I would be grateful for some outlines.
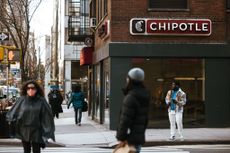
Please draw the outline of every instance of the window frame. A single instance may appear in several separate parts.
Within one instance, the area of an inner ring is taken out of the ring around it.
[[[185,1],[187,1],[186,4],[187,2],[186,8],[166,8],[168,7],[162,8],[152,8],[150,7],[151,3],[151,0],[149,0],[148,3],[148,11],[189,11],[189,5],[188,0]],[[159,0],[157,1],[162,1],[160,0]]]
[[[226,0],[226,10],[229,11],[230,11],[230,0]]]

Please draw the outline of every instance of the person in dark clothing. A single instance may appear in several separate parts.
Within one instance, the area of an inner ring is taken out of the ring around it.
[[[62,113],[63,112],[62,105],[61,107],[63,100],[63,98],[59,90],[55,89],[53,91],[52,89],[48,95],[49,103],[51,107],[53,114],[54,118],[56,115],[56,118],[59,118],[59,113]]]
[[[136,152],[139,153],[141,149],[141,147],[145,142],[145,131],[147,127],[148,121],[148,112],[150,100],[150,93],[145,87],[143,83],[144,79],[144,72],[142,69],[138,68],[132,68],[128,73],[127,80],[127,84],[125,88],[123,90],[125,96],[123,102],[123,104],[121,110],[119,122],[117,130],[116,137],[120,143],[119,145],[121,145],[127,141],[129,145],[134,145],[136,149]]]
[[[79,85],[74,85],[73,88],[72,93],[70,99],[70,101],[67,107],[69,109],[70,104],[73,103],[73,105],[75,113],[75,124],[79,124],[77,125],[81,126],[82,111],[84,99],[85,97],[83,93],[82,91],[81,93],[81,86]]]
[[[22,87],[21,92],[21,96],[7,113],[6,118],[7,121],[16,123],[15,124],[15,130],[16,134],[15,137],[22,140],[23,147],[24,151],[24,153],[30,153],[31,151],[31,147],[32,145],[33,153],[39,153],[41,152],[41,148],[45,148],[46,144],[50,138],[54,140],[55,141],[54,133],[55,129],[54,122],[51,109],[49,105],[44,97],[44,93],[42,89],[37,83],[36,81],[27,81]]]

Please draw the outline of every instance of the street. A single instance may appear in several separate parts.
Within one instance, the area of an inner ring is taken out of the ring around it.
[[[179,146],[168,146],[148,147],[143,147],[141,153],[229,153],[230,151],[230,145],[183,145]],[[42,150],[42,153],[49,153],[47,152],[54,153],[111,153],[113,149],[101,148],[97,147],[85,146],[81,146],[79,147],[49,147],[44,150]],[[0,153],[16,153],[23,152],[22,147],[16,147],[10,146],[12,147],[6,146],[0,146]]]

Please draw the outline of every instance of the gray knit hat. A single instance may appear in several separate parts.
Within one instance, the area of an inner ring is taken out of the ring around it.
[[[131,68],[133,69],[129,70],[128,75],[132,80],[141,81],[141,82],[144,81],[145,75],[144,71],[140,68]]]

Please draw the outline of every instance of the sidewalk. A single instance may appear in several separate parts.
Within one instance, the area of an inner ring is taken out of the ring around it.
[[[83,113],[82,125],[80,126],[74,124],[74,114],[73,109],[64,109],[64,113],[60,114],[60,118],[55,120],[56,130],[55,134],[56,138],[56,142],[49,142],[49,146],[61,147],[66,146],[66,147],[71,146],[81,146],[86,145],[102,147],[112,147],[116,144],[115,131],[108,130],[104,126],[97,123],[91,120],[87,115],[87,113]],[[230,128],[196,128],[192,129],[184,129],[184,136],[185,140],[183,141],[175,140],[177,141],[168,141],[169,133],[169,129],[148,129],[146,132],[146,146],[170,145],[174,145],[201,144],[230,144]],[[0,139],[0,145],[20,145],[20,140],[16,139]]]

